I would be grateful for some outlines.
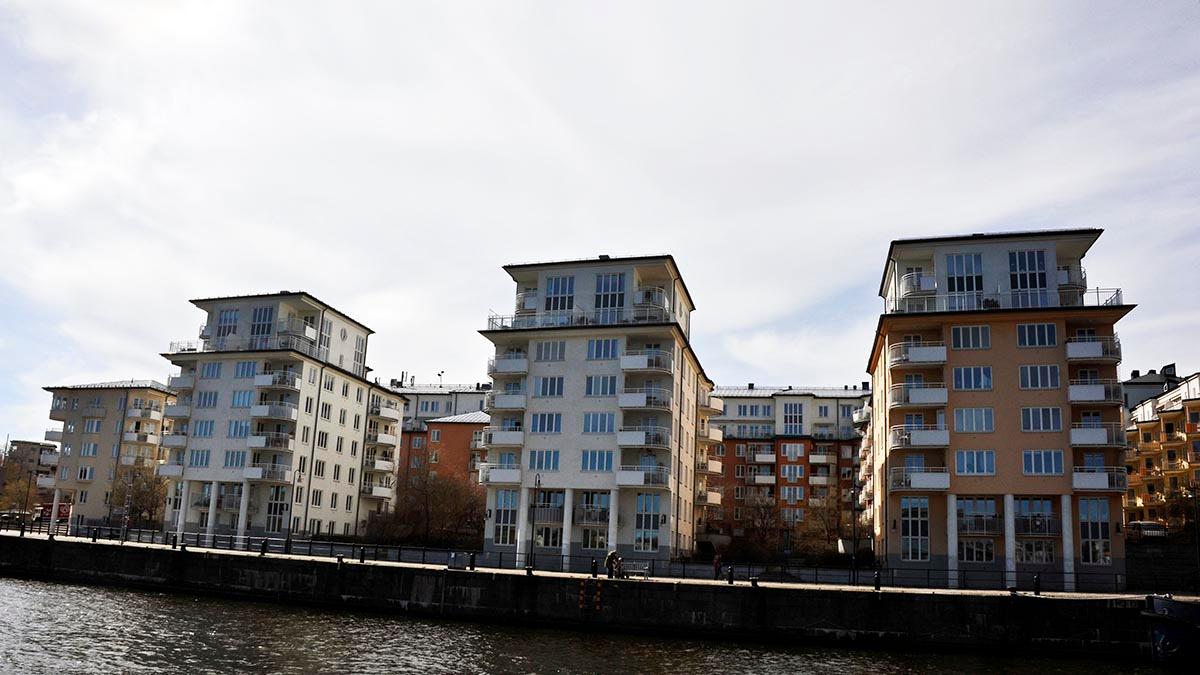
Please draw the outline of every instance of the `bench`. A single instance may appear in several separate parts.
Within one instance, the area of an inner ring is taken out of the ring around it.
[[[624,579],[641,575],[642,580],[647,580],[648,576],[649,566],[647,563],[639,563],[633,562],[629,563],[624,563],[622,569]]]

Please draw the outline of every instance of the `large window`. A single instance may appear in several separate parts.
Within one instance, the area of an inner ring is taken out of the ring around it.
[[[638,493],[636,499],[634,550],[640,552],[654,552],[658,550],[659,543],[660,507],[660,495],[656,493]]]
[[[804,500],[804,486],[784,486],[780,488],[781,499],[788,503],[795,503],[795,502]]]
[[[995,450],[956,450],[956,474],[961,475],[995,475]]]
[[[994,431],[994,417],[993,408],[956,408],[954,411],[955,431],[962,433],[981,433]]]
[[[796,482],[804,477],[804,466],[797,464],[785,464],[780,467],[781,479],[789,482]]]
[[[1043,564],[1053,564],[1055,560],[1055,546],[1053,541],[1037,540],[1017,540],[1016,545],[1016,558],[1018,563]]]
[[[534,382],[534,390],[533,395],[536,397],[561,397],[563,394],[563,386],[564,378],[560,376],[555,377],[535,377]]]
[[[951,348],[956,350],[975,349],[990,349],[990,326],[984,325],[982,326],[952,326],[951,331]]]
[[[530,416],[531,424],[530,429],[531,433],[546,434],[554,434],[561,433],[561,413],[535,413]]]
[[[994,544],[993,540],[987,539],[960,539],[958,542],[958,558],[960,562],[967,563],[990,563],[994,561]]]
[[[1030,250],[1028,251],[1009,251],[1010,285],[1013,307],[1041,307],[1049,305],[1048,284],[1046,269],[1045,250]]]
[[[550,311],[570,310],[574,308],[574,276],[569,276],[546,277],[546,291],[544,309]]]
[[[901,502],[901,559],[905,561],[928,561],[930,557],[929,497],[902,497]]]
[[[216,337],[224,337],[236,334],[239,315],[239,309],[223,309],[218,311],[218,320],[216,330]]]
[[[495,492],[494,526],[493,543],[499,545],[516,545],[516,529],[518,506],[518,491],[514,489],[500,489]]]
[[[954,389],[959,390],[992,390],[992,370],[990,366],[969,366],[967,367],[954,367],[953,374]]]
[[[617,377],[614,375],[589,375],[586,379],[586,396],[593,397],[611,397],[617,394],[616,388]]]
[[[1109,501],[1104,498],[1081,498],[1079,502],[1080,556],[1081,564],[1104,565],[1111,565],[1111,543],[1109,519]]]
[[[614,433],[614,413],[596,412],[584,413],[583,420],[583,433],[588,434],[609,434]]]
[[[619,339],[611,338],[613,339],[589,339],[587,346],[587,358],[590,360],[613,360],[619,357]]]
[[[535,361],[562,361],[565,357],[565,341],[543,341],[535,344]]]
[[[978,309],[982,307],[982,293],[984,288],[982,254],[953,254],[947,256],[947,275],[948,309],[955,310],[965,310]]]
[[[596,285],[594,307],[596,311],[597,319],[600,323],[612,323],[620,319],[621,310],[624,306],[625,292],[624,273],[607,273],[595,275]]]
[[[804,443],[783,443],[780,447],[780,455],[791,461],[796,461],[805,454]]]
[[[611,472],[613,469],[613,452],[610,450],[582,450],[582,456],[581,471],[586,472]]]
[[[273,334],[274,325],[275,308],[271,306],[267,306],[252,309],[252,322],[250,328],[250,336],[258,344],[265,345],[267,339]]]
[[[1060,387],[1060,371],[1058,365],[1051,364],[1049,365],[1026,365],[1020,366],[1020,388],[1025,389],[1056,389]]]
[[[1056,407],[1034,407],[1030,408],[1022,408],[1022,431],[1033,432],[1057,432],[1062,430],[1061,408]]]
[[[1063,475],[1064,455],[1062,449],[1044,449],[1042,450],[1023,450],[1023,471],[1025,475]]]
[[[1037,324],[1021,324],[1017,325],[1018,347],[1051,347],[1057,345],[1057,338],[1056,323],[1039,323]]]
[[[798,402],[792,403],[785,402],[783,405],[783,422],[784,428],[783,433],[786,435],[801,435],[803,432],[803,404]]]
[[[528,468],[534,471],[559,471],[559,458],[560,454],[558,450],[530,450],[528,453],[529,457]]]

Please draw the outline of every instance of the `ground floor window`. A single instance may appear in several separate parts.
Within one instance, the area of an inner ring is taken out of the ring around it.
[[[1018,540],[1016,547],[1016,559],[1018,563],[1039,564],[1053,564],[1055,560],[1055,545],[1053,541],[1030,540]]]
[[[1109,503],[1107,499],[1088,498],[1079,500],[1080,558],[1081,564],[1108,565],[1112,564],[1111,551],[1111,541],[1109,527]]]
[[[600,528],[584,528],[583,532],[582,549],[603,550],[607,548],[607,530]]]
[[[635,525],[635,538],[634,547],[636,551],[647,552],[653,552],[658,550],[659,542],[659,528],[661,509],[660,495],[656,493],[638,493],[636,500]]]
[[[958,543],[958,557],[961,562],[972,563],[990,563],[994,561],[994,542],[989,539],[960,539]]]
[[[516,530],[518,502],[518,490],[505,489],[495,492],[494,527],[493,543],[497,545],[516,545]]]
[[[905,561],[928,561],[930,554],[929,523],[929,497],[903,497],[901,501],[901,559]]]
[[[285,486],[271,486],[267,506],[265,528],[266,532],[271,533],[279,533],[282,529],[283,523],[287,513],[288,509],[287,495]]]
[[[537,547],[561,547],[563,531],[562,527],[548,526],[538,526],[535,531],[535,538],[534,545]]]

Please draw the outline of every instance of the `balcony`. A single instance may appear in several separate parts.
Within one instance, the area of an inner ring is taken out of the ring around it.
[[[122,455],[120,458],[120,462],[121,466],[132,467],[147,467],[154,466],[157,462],[153,458],[134,455]]]
[[[44,439],[49,442],[61,443],[63,438],[63,431],[58,429],[47,429],[44,435]]]
[[[1077,491],[1109,491],[1124,492],[1128,487],[1128,476],[1124,467],[1082,467],[1076,466],[1072,473],[1073,489]]]
[[[669,429],[664,427],[634,426],[632,427],[621,427],[618,432],[617,443],[618,447],[639,447],[668,448],[670,443],[670,436]]]
[[[254,384],[255,388],[276,389],[295,392],[299,392],[303,383],[300,373],[289,371],[271,371],[258,374],[255,377]]]
[[[702,414],[711,415],[723,415],[725,404],[723,400],[706,392],[701,392],[698,396],[697,404]]]
[[[855,408],[852,413],[852,423],[856,425],[861,425],[868,424],[871,419],[871,408],[866,406],[858,408]]]
[[[191,374],[181,375],[170,376],[167,383],[169,388],[179,391],[180,390],[189,390],[194,388],[195,376]]]
[[[1113,404],[1124,405],[1123,386],[1119,380],[1083,380],[1077,379],[1069,381],[1068,392],[1069,401],[1073,404]]]
[[[378,456],[369,456],[364,459],[363,470],[368,471],[385,472],[390,473],[395,471],[396,467],[394,459],[390,457]]]
[[[651,286],[642,286],[635,290],[633,296],[633,305],[637,308],[654,308],[665,310],[670,309],[670,296],[668,291],[665,287]]]
[[[290,466],[282,464],[262,463],[255,463],[243,468],[243,478],[248,480],[261,481],[275,483],[292,483],[292,471]]]
[[[669,469],[665,467],[645,467],[633,465],[619,467],[615,474],[615,482],[618,487],[645,487],[668,488],[671,477]]]
[[[589,311],[579,309],[556,311],[546,311],[508,315],[489,315],[486,331],[528,330],[571,327],[649,325],[672,323],[676,322],[676,317],[668,308],[653,306],[634,306],[636,307],[600,309]]]
[[[718,444],[723,442],[724,438],[723,430],[717,427],[710,426],[698,430],[697,435],[697,439],[700,443],[711,444]]]
[[[156,475],[167,478],[172,477],[181,477],[183,473],[184,468],[182,464],[169,461],[166,463],[158,464],[155,471]]]
[[[277,322],[276,329],[277,334],[283,336],[293,336],[302,338],[308,341],[316,342],[318,335],[316,327],[300,319],[291,318],[289,319],[282,319]]]
[[[155,405],[144,405],[140,407],[129,407],[126,412],[126,417],[139,420],[161,421],[163,418],[163,412],[161,406]]]
[[[1027,514],[1014,517],[1015,525],[1015,534],[1019,536],[1039,537],[1062,536],[1062,525],[1060,516],[1056,514]]]
[[[610,510],[606,507],[584,506],[578,506],[574,508],[574,524],[579,525],[595,525],[606,526],[609,521]]]
[[[809,477],[809,484],[815,486],[828,486],[834,484],[834,477],[829,474],[811,474]]]
[[[957,530],[960,535],[985,535],[998,536],[1003,532],[1003,524],[1002,517],[997,514],[983,514],[963,515],[959,514],[957,518]]]
[[[534,505],[532,509],[533,522],[540,524],[561,524],[564,522],[565,510],[564,506]]]
[[[1056,291],[1052,289],[1020,290],[998,293],[968,292],[942,294],[900,294],[885,301],[885,313],[916,313],[1025,309],[1043,307],[1113,307],[1123,305],[1123,295],[1121,289],[1078,289],[1060,288]]]
[[[100,418],[104,417],[106,413],[106,409],[104,406],[94,405],[89,405],[81,408],[81,415],[85,418]]]
[[[657,388],[627,388],[618,395],[618,405],[621,409],[642,410],[658,410],[669,411],[671,407],[671,392],[665,389]]]
[[[706,490],[697,493],[696,498],[696,502],[701,505],[711,507],[721,507],[723,497],[722,493],[710,490]]]
[[[526,396],[524,392],[520,390],[507,390],[503,391],[491,391],[485,398],[485,410],[508,410],[518,411],[526,409]]]
[[[493,358],[489,359],[487,368],[488,376],[507,375],[520,375],[528,372],[528,359],[526,354],[522,353],[506,353]]]
[[[944,407],[947,403],[947,389],[945,383],[914,383],[910,384],[899,384],[891,386],[889,398],[889,408]]]
[[[750,439],[774,439],[775,433],[773,428],[751,427],[747,427],[739,428],[735,427],[728,429],[724,432],[729,438]]]
[[[295,439],[294,434],[278,432],[260,432],[249,436],[247,442],[247,447],[251,449],[272,449],[290,452],[295,450]]]
[[[58,452],[41,452],[39,458],[39,465],[42,466],[52,467],[58,465],[60,456]]]
[[[392,487],[389,485],[377,485],[365,484],[360,487],[360,496],[365,499],[389,499],[392,495]]]
[[[294,351],[318,360],[325,361],[328,354],[326,349],[318,348],[316,341],[297,335],[280,335],[276,336],[255,336],[243,338],[232,336],[217,337],[203,341],[187,340],[170,342],[168,350],[168,354],[191,354],[221,352]]]
[[[833,453],[819,452],[812,452],[809,457],[809,464],[837,464],[837,455]]]
[[[699,473],[713,475],[719,475],[723,474],[723,462],[719,459],[698,459],[696,465],[696,471]]]
[[[1117,336],[1110,337],[1078,338],[1069,338],[1066,343],[1067,351],[1067,360],[1073,362],[1115,363],[1121,361],[1122,353],[1120,342]]]
[[[372,404],[368,408],[368,415],[377,419],[395,423],[399,422],[402,418],[402,414],[400,410],[392,404],[380,401]]]
[[[408,432],[418,432],[418,433],[427,431],[427,424],[422,420],[407,419],[403,421],[402,426],[403,431]]]
[[[240,511],[242,498],[241,494],[234,493],[232,494],[218,494],[216,509],[220,510],[229,511]],[[247,513],[255,513],[258,509],[258,504],[254,501],[247,501]]]
[[[394,434],[378,431],[374,431],[368,430],[366,437],[366,444],[388,447],[395,447],[398,443],[398,437]]]
[[[1126,447],[1126,434],[1119,423],[1104,423],[1100,424],[1084,423],[1073,423],[1070,430],[1070,445],[1081,447]]]
[[[123,442],[140,444],[159,445],[161,437],[155,433],[132,431],[126,431],[123,435]]]
[[[905,342],[894,344],[889,347],[889,365],[894,368],[915,367],[925,367],[945,364],[947,358],[946,345],[942,342],[930,342]]]
[[[935,275],[918,272],[904,274],[899,281],[899,292],[901,297],[906,297],[914,295],[936,293],[937,287]]]
[[[478,481],[482,484],[519,484],[521,481],[521,466],[514,464],[481,463],[478,468]]]
[[[890,469],[889,478],[889,489],[898,491],[903,490],[944,491],[949,490],[949,474],[946,467],[930,467],[916,468],[898,467]]]
[[[539,308],[539,295],[537,291],[523,291],[516,294],[514,306],[515,311],[518,315],[532,313],[536,313]]]
[[[288,402],[271,402],[273,403],[256,404],[251,407],[251,417],[253,418],[290,421],[295,422],[298,418],[298,409],[295,404]]]
[[[658,349],[644,349],[640,350],[628,350],[620,358],[620,367],[623,372],[656,372],[669,373],[673,372],[673,359],[672,352]]]
[[[36,476],[36,484],[38,489],[54,489],[56,481],[54,474],[46,474]]]
[[[749,482],[754,485],[776,485],[776,476],[772,474],[755,473],[747,476],[749,478]]]
[[[755,451],[748,454],[747,458],[749,462],[757,464],[775,464],[777,460],[776,456],[773,450],[764,452]]]
[[[164,408],[164,417],[171,419],[178,419],[189,418],[191,415],[191,406],[188,404],[180,404],[179,403],[166,405]]]
[[[186,447],[188,437],[186,432],[182,431],[175,431],[177,432],[168,433],[162,437],[162,443],[163,447],[172,448],[182,448]]]
[[[931,424],[933,425],[900,425],[891,427],[889,442],[892,449],[913,448],[932,448],[947,447],[949,443],[949,432],[945,425]]]
[[[485,445],[489,447],[509,447],[514,446],[518,447],[524,445],[524,432],[521,427],[499,427],[489,426],[483,428],[483,437]]]

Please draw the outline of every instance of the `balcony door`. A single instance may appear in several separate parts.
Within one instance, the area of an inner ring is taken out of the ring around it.
[[[905,455],[905,469],[909,472],[919,472],[925,470],[925,455],[910,455]]]

